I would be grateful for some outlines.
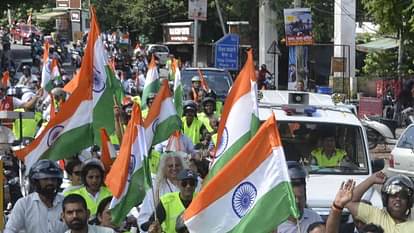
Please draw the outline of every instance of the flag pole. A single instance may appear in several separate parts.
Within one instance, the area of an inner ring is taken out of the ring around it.
[[[121,133],[120,137],[121,135],[120,141],[122,141],[122,138],[124,134],[124,130],[119,118],[117,117],[115,117],[115,121],[116,127],[120,128],[119,129],[120,135]],[[116,107],[120,108],[119,104],[115,95],[113,95],[113,99],[115,106],[118,106]]]

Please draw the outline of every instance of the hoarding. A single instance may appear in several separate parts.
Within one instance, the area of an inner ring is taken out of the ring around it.
[[[313,44],[312,27],[312,21],[311,12],[309,8],[296,8],[292,9],[284,9],[285,34],[286,38],[286,46],[292,46],[311,45]]]

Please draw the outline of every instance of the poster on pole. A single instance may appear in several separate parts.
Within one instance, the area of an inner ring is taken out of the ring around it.
[[[188,0],[188,18],[194,20],[201,20],[206,21],[207,19],[207,0]]]
[[[312,20],[310,8],[295,8],[293,9],[284,9],[285,34],[286,38],[286,46],[294,46],[311,45],[313,44],[312,27]]]

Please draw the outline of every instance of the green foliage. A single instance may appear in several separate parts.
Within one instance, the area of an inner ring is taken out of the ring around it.
[[[386,51],[384,52],[372,52],[368,53],[365,59],[365,65],[362,70],[363,70],[363,74],[373,77],[385,77],[396,73],[397,71],[397,56],[395,52],[393,51]]]

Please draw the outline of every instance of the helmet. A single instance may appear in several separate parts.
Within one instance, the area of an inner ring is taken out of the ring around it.
[[[191,110],[196,111],[197,109],[197,105],[194,101],[190,100],[186,101],[185,101],[183,106],[184,110],[184,112],[188,110]]]
[[[203,107],[207,102],[213,102],[211,103],[215,104],[215,99],[211,97],[206,97],[204,98],[203,98],[202,103]]]
[[[176,225],[175,229],[177,233],[189,232],[188,231],[186,225],[184,223],[183,216],[182,216],[184,212],[182,212],[176,219]]]
[[[29,70],[31,70],[30,66],[26,65],[23,65],[22,70],[22,71],[27,70],[31,71]]]
[[[43,160],[38,160],[31,168],[29,172],[29,178],[30,182],[37,180],[49,178],[56,178],[60,180],[60,182],[61,182],[63,178],[63,174],[61,170],[56,163],[56,162],[50,160],[42,159]]]
[[[193,82],[200,82],[201,80],[199,76],[193,76],[191,80]]]
[[[413,199],[414,185],[412,180],[406,176],[404,175],[397,175],[390,177],[387,179],[382,187],[381,192],[383,205],[387,208],[389,194],[390,195],[392,195],[401,192],[407,192],[408,196],[408,207],[411,209],[413,205]]]
[[[306,181],[307,173],[303,166],[298,162],[296,161],[287,161],[288,171],[289,176],[291,180],[292,184],[306,184]]]

